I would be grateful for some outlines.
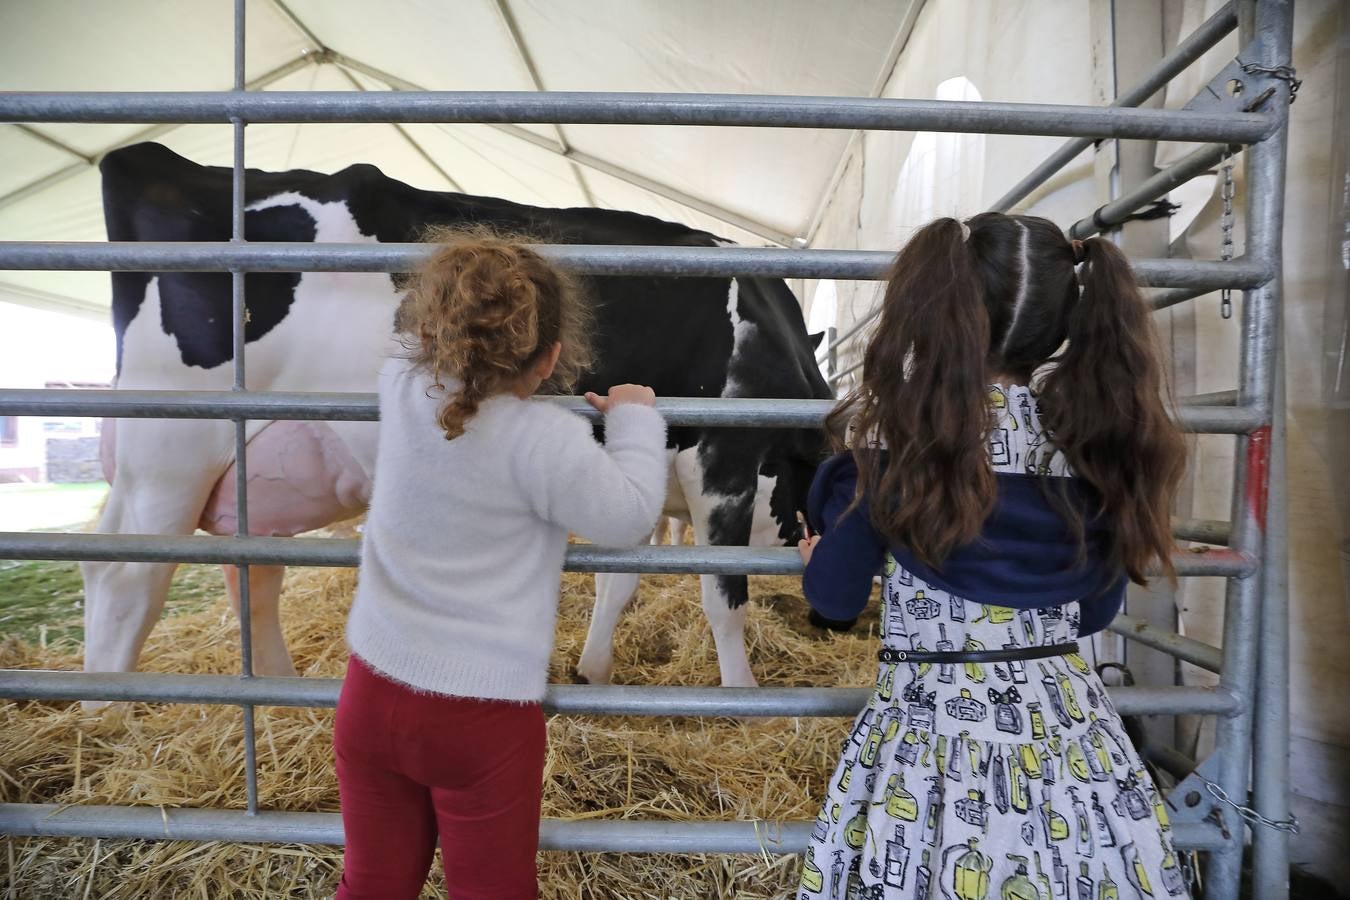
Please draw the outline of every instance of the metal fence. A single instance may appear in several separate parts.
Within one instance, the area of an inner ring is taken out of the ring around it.
[[[235,0],[235,90],[217,93],[0,93],[0,120],[16,122],[231,122],[234,127],[233,229],[230,243],[0,243],[0,268],[233,272],[235,390],[227,392],[0,391],[0,413],[232,419],[236,424],[238,530],[235,538],[2,533],[0,558],[215,562],[240,566],[241,676],[0,670],[0,697],[231,704],[244,709],[247,811],[0,804],[0,832],[9,834],[248,841],[342,842],[336,814],[259,811],[252,709],[259,705],[333,706],[337,680],[259,677],[252,673],[248,564],[355,565],[355,541],[249,537],[244,446],[246,419],[371,420],[378,413],[371,395],[254,393],[245,389],[244,276],[245,271],[407,271],[428,251],[423,245],[248,244],[243,237],[244,129],[246,122],[468,122],[665,124],[954,131],[1075,136],[993,207],[1004,211],[1022,200],[1097,138],[1156,138],[1208,142],[1176,167],[1084,221],[1099,229],[1205,167],[1222,150],[1247,147],[1246,256],[1233,261],[1135,260],[1140,283],[1169,289],[1155,305],[1166,306],[1221,287],[1243,289],[1240,381],[1233,395],[1195,399],[1178,414],[1189,429],[1237,436],[1231,522],[1180,522],[1177,536],[1228,546],[1177,555],[1179,574],[1228,578],[1222,649],[1120,617],[1114,631],[1220,674],[1218,687],[1134,687],[1110,691],[1122,714],[1195,713],[1218,716],[1217,750],[1170,795],[1178,847],[1211,850],[1204,896],[1236,898],[1247,814],[1237,808],[1248,797],[1254,711],[1258,709],[1257,811],[1278,822],[1286,815],[1287,673],[1282,521],[1283,495],[1270,485],[1283,459],[1275,379],[1281,307],[1281,235],[1289,85],[1274,75],[1290,62],[1292,4],[1286,0],[1240,0],[1223,8],[1165,58],[1145,81],[1107,108],[1001,103],[771,96],[538,93],[255,93],[244,90],[243,0]],[[561,264],[589,273],[879,279],[890,255],[858,251],[710,248],[547,246],[541,250]],[[553,686],[545,704],[554,713],[677,716],[850,716],[863,705],[866,689],[755,689]],[[805,847],[809,822],[544,821],[542,847],[575,851],[797,853]],[[566,565],[570,571],[781,573],[801,571],[794,551],[712,547],[571,548]],[[1247,108],[1203,97],[1185,111],[1135,108],[1237,26],[1247,70],[1268,101]],[[817,401],[676,399],[659,403],[671,424],[771,427],[815,425],[828,404]],[[1257,828],[1256,896],[1279,899],[1287,890],[1287,831]],[[828,358],[866,326],[865,321],[821,351]],[[577,397],[555,400],[584,412]]]

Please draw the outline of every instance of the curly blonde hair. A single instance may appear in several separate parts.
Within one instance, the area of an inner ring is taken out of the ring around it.
[[[396,322],[409,358],[433,378],[432,390],[445,391],[447,377],[459,381],[438,412],[438,421],[448,441],[463,434],[467,423],[487,398],[502,391],[561,342],[562,352],[546,387],[554,391],[569,389],[590,366],[591,356],[587,335],[588,314],[577,283],[526,246],[521,235],[507,235],[487,229],[438,229],[430,230],[425,239],[442,245],[412,278]]]

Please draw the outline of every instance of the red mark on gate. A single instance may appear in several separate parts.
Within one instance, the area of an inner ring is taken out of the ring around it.
[[[1255,522],[1264,535],[1266,529],[1269,482],[1269,455],[1271,430],[1271,426],[1263,426],[1249,435],[1246,451],[1247,474],[1246,489],[1246,504]]]

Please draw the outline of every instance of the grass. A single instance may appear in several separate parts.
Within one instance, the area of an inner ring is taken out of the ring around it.
[[[78,563],[41,561],[0,561],[0,639],[14,637],[43,647],[78,646],[83,643],[83,586]],[[225,589],[221,568],[211,565],[182,565],[177,572],[166,603],[165,615],[176,615],[199,611],[209,606],[223,596]]]
[[[83,585],[78,563],[70,562],[0,560],[0,639],[11,637],[42,646],[78,648],[83,641]],[[77,531],[86,529],[96,517],[109,486],[104,482],[84,484],[0,484],[0,531]],[[219,567],[207,565],[183,565],[178,570],[166,604],[166,614],[172,615],[201,610],[224,595],[224,583]]]

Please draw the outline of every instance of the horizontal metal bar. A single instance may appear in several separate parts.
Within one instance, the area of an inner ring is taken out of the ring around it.
[[[1043,104],[787,95],[569,92],[446,92],[269,91],[265,92],[16,92],[0,94],[0,122],[227,123],[236,118],[252,123],[345,122],[684,125],[889,130],[1165,139],[1187,141],[1257,142],[1267,136],[1277,121],[1264,113],[1113,108]]]
[[[359,563],[359,540],[351,539],[253,537],[17,532],[0,532],[0,559],[82,560],[354,567]],[[569,544],[564,564],[565,571],[676,574],[743,574],[756,575],[801,574],[802,564],[794,548],[755,548],[720,546],[641,546],[624,548]],[[1247,577],[1255,570],[1254,560],[1236,551],[1219,548],[1200,553],[1181,551],[1172,558],[1179,576]]]
[[[355,567],[359,561],[359,540],[353,539],[258,537],[172,536],[123,534],[0,532],[0,559],[94,560],[144,562],[181,562],[211,564],[295,565],[329,567]],[[713,546],[670,546],[606,547],[577,544],[569,545],[564,565],[566,571],[671,574],[749,574],[760,575],[799,574],[803,568],[796,549]]]
[[[150,391],[31,389],[0,389],[0,415],[30,415],[89,416],[111,418],[243,418],[259,420],[314,420],[377,421],[379,401],[374,393],[210,391]],[[798,428],[817,428],[834,404],[828,400],[756,398],[662,398],[655,402],[668,423],[672,426]],[[536,397],[536,401],[553,403],[592,420],[600,415],[582,397]]]
[[[836,351],[841,345],[857,336],[865,327],[880,315],[883,306],[879,304],[857,320],[845,331],[841,334],[836,335],[834,340],[824,345],[817,354],[817,361],[823,364],[832,351]]]
[[[827,383],[832,387],[836,385],[846,377],[863,368],[865,362],[865,358],[859,358],[848,367],[837,372],[827,379]]]
[[[1201,577],[1212,576],[1245,578],[1255,573],[1258,567],[1257,561],[1244,553],[1226,548],[1198,548],[1194,550],[1173,552],[1172,559],[1176,572],[1179,576],[1192,577]]]
[[[1236,28],[1237,20],[1234,4],[1230,2],[1204,22],[1156,64],[1154,68],[1133,88],[1117,97],[1109,106],[1113,107],[1138,107]],[[1094,142],[1088,138],[1077,138],[1067,142],[1010,190],[991,207],[991,211],[1006,212],[1047,181]]]
[[[342,679],[320,678],[167,674],[161,673],[92,673],[37,670],[0,670],[0,697],[8,699],[91,700],[269,706],[335,707]],[[861,709],[871,691],[864,688],[698,688],[626,685],[549,685],[543,705],[549,714],[586,715],[791,717],[853,716]]]
[[[1263,427],[1269,423],[1269,411],[1264,407],[1255,407],[1197,406],[1178,409],[1177,420],[1183,430],[1194,433],[1231,434],[1246,434]]]
[[[378,403],[375,394],[304,392],[76,390],[54,389],[0,389],[0,414],[34,416],[86,416],[112,418],[150,418],[377,421]],[[672,426],[799,428],[819,428],[835,401],[823,400],[756,398],[657,398],[657,407]],[[1234,407],[1219,405],[1236,397],[1232,391],[1181,399],[1177,421],[1187,430],[1202,430],[1207,422],[1216,433],[1237,433],[1259,427],[1265,418]],[[537,401],[554,403],[590,419],[600,415],[580,397],[538,397]],[[841,378],[861,366],[860,361],[836,375]]]
[[[1203,288],[1175,288],[1157,291],[1153,293],[1146,300],[1154,310],[1160,310],[1212,293],[1212,289],[1201,287]]]
[[[200,242],[0,242],[0,269],[104,271],[356,271],[413,272],[437,248],[425,243]],[[823,250],[735,247],[687,247],[616,245],[533,245],[540,254],[577,273],[595,275],[647,275],[679,277],[793,277],[868,280],[883,280],[895,254],[885,251]],[[1251,288],[1269,281],[1270,266],[1242,259],[1230,261],[1143,259],[1131,262],[1137,279],[1142,286]]]
[[[1146,758],[1158,765],[1175,777],[1179,781],[1194,772],[1198,765],[1195,760],[1171,746],[1152,741],[1146,743],[1142,750]]]
[[[1163,652],[1173,657],[1198,666],[1212,672],[1220,672],[1222,667],[1222,651],[1218,647],[1150,625],[1145,619],[1123,614],[1117,616],[1107,628],[1112,631],[1136,642]]]
[[[1234,390],[1221,391],[1190,395],[1182,399],[1180,403],[1186,406],[1197,407],[1234,407],[1238,400],[1238,392]]]
[[[202,242],[144,242],[0,242],[0,269],[123,271],[269,271],[414,272],[436,248],[426,243]],[[822,250],[738,247],[686,247],[615,245],[535,245],[536,251],[576,273],[594,275],[642,275],[698,277],[809,277],[847,279],[880,279],[894,255],[883,251]],[[1233,269],[1232,280],[1248,282],[1261,276]],[[1223,269],[1211,274],[1222,276],[1230,271]]]
[[[283,843],[341,845],[344,841],[340,813],[264,811],[251,815],[242,810],[0,803],[0,834],[118,839],[216,841],[239,843]],[[540,824],[540,849],[567,852],[797,854],[806,850],[812,822],[739,821],[577,820],[543,819]],[[1179,849],[1213,849],[1225,845],[1216,825],[1179,823],[1173,825],[1173,841]]]
[[[1209,544],[1226,545],[1230,543],[1231,537],[1231,523],[1220,520],[1186,519],[1174,521],[1173,526],[1173,536],[1179,540]]]
[[[1238,711],[1240,704],[1232,694],[1217,688],[1180,686],[1168,687],[1129,686],[1131,687],[1108,688],[1108,693],[1118,713],[1122,715],[1190,714],[1228,716]]]
[[[0,698],[17,700],[155,702],[224,705],[335,707],[342,680],[322,678],[169,674],[163,673],[96,673],[0,668]],[[573,715],[791,717],[850,717],[857,714],[872,692],[866,688],[811,688],[777,687],[743,688],[622,685],[548,685],[543,705],[547,713]],[[1122,714],[1187,713],[1224,715],[1236,708],[1232,695],[1213,688],[1189,687],[1118,687],[1107,689],[1112,702]]]
[[[1192,179],[1211,170],[1228,154],[1238,151],[1239,147],[1222,144],[1208,144],[1194,150],[1173,164],[1160,171],[1120,197],[1104,205],[1091,215],[1083,218],[1070,228],[1070,237],[1082,239],[1122,224],[1127,217],[1142,207]]]

